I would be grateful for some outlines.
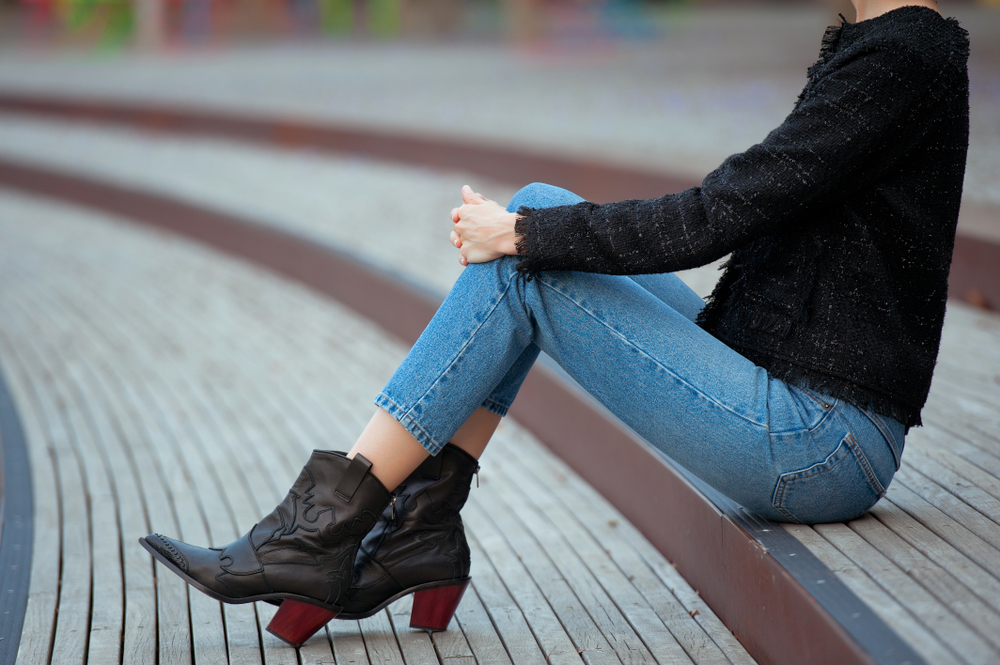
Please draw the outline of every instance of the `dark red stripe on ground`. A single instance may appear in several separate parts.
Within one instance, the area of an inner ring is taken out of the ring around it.
[[[595,202],[652,198],[700,184],[690,177],[616,165],[580,158],[560,157],[466,141],[313,122],[300,119],[251,117],[223,111],[210,111],[157,104],[102,100],[71,99],[0,92],[0,110],[115,125],[160,132],[221,137],[290,148],[301,147],[337,153],[362,154],[369,158],[444,169],[465,170],[519,186],[536,181],[559,185]],[[960,236],[956,243],[948,295],[987,309],[1000,310],[1000,244],[980,237]],[[975,215],[994,215],[1000,228],[1000,208],[977,208]]]
[[[856,640],[899,643],[898,637],[871,613],[871,636],[852,639],[838,618],[830,613],[765,548],[649,447],[551,373],[537,366],[526,380],[511,413],[618,508],[679,570],[760,663],[845,665],[877,662]],[[348,305],[409,344],[414,342],[439,305],[431,298],[350,257],[305,238],[164,197],[85,178],[0,160],[0,185],[121,216],[123,220],[136,222],[182,234],[301,282]],[[845,588],[837,602],[865,611],[865,607]],[[825,587],[835,587],[836,576],[830,573]],[[909,662],[921,662],[907,653]]]
[[[301,147],[333,152],[362,154],[370,158],[444,169],[465,170],[487,177],[515,184],[543,181],[564,187],[596,202],[621,200],[628,198],[651,198],[699,184],[689,178],[606,164],[591,160],[555,157],[527,151],[465,141],[311,122],[296,119],[254,118],[231,113],[112,101],[68,100],[0,93],[0,110],[130,127],[152,131],[221,137],[292,148]]]

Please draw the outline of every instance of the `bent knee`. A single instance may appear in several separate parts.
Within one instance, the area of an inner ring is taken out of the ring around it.
[[[523,187],[515,193],[507,207],[507,212],[516,212],[520,207],[539,208],[544,208],[577,203],[583,201],[581,197],[565,189],[544,183],[536,182]]]

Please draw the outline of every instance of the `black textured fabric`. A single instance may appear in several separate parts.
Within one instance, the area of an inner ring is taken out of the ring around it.
[[[657,199],[598,205],[587,202],[549,209],[521,209],[517,225],[520,270],[528,275],[544,270],[575,270],[613,274],[665,273],[700,266],[731,253],[721,278],[698,320],[700,326],[778,378],[847,400],[913,426],[919,424],[938,350],[968,146],[968,37],[958,23],[922,7],[905,7],[857,24],[843,24],[827,30],[820,55],[791,114],[759,144],[729,158],[698,187]]]

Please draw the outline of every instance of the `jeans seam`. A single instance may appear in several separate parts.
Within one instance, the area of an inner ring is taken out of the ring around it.
[[[901,463],[901,457],[902,453],[893,435],[885,426],[879,417],[874,417],[865,409],[860,409],[866,418],[873,423],[883,436],[890,447],[894,456],[894,460],[898,469]]]
[[[483,402],[488,403],[506,411],[509,411],[510,406],[497,401],[488,397]]]
[[[834,412],[837,405],[839,405],[839,399],[834,405],[830,405],[830,408],[826,409],[821,419],[812,427],[806,431],[811,434],[817,431],[820,427],[824,425]]]
[[[848,433],[845,438],[848,442],[849,447],[862,468],[872,487],[876,492],[880,498],[886,495],[886,490],[878,479],[870,465],[869,461],[852,434]]]
[[[427,441],[431,443],[433,448],[439,452],[443,448],[415,419],[410,413],[383,392],[378,395],[398,410],[400,417],[396,419],[405,418],[407,422],[415,428]],[[428,448],[421,443],[422,447]]]
[[[768,425],[764,423],[759,423],[735,411],[726,405],[710,397],[683,378],[672,371],[643,349],[580,303],[553,285],[543,280],[540,275],[538,281],[573,304],[597,322],[615,335],[626,344],[635,349],[676,380],[709,403],[714,405],[751,424],[768,430]]]
[[[836,410],[841,401],[839,398],[833,399],[832,403],[821,400],[810,389],[792,384],[788,384],[794,386],[803,394],[819,406],[824,409],[824,413],[818,422],[806,431],[810,433],[814,432],[822,426]]]
[[[782,504],[785,491],[788,485],[787,474],[781,474],[778,479],[777,486],[774,494],[772,498],[772,506],[791,521],[796,523],[800,521],[791,513],[784,508]]]

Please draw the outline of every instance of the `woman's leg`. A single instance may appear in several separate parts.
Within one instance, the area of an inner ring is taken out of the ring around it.
[[[372,472],[388,487],[396,487],[429,453],[388,412],[378,409],[349,453],[349,458],[359,453],[372,462]],[[538,347],[530,343],[480,407],[473,412],[450,438],[451,442],[478,460],[498,425],[501,418],[507,411],[526,375],[539,353]],[[549,185],[534,183],[518,191],[507,206],[507,211],[515,211],[522,207],[542,208],[578,203],[584,199],[570,191]]]
[[[386,411],[378,410],[349,455],[360,453],[373,462],[373,473],[389,487],[394,487],[419,463],[428,451],[437,453],[444,441],[430,442],[421,434],[419,426],[404,428],[395,418],[405,419],[395,407],[390,396],[383,394],[377,401]],[[450,438],[451,442],[477,458],[481,455],[502,416],[506,414],[526,375],[539,353],[538,345],[529,342],[511,364],[479,408],[475,409]],[[704,302],[673,274],[632,276],[630,280],[692,322]],[[538,208],[579,203],[583,198],[567,190],[535,182],[519,190],[508,204],[507,211],[517,211],[521,206]],[[410,355],[424,357],[430,355],[426,346],[442,346],[433,330],[437,325],[447,327],[450,315],[437,316]],[[393,381],[398,384],[407,382],[405,368],[400,367],[403,377],[397,375]],[[455,293],[449,298],[462,297]]]
[[[479,407],[503,416],[540,347],[593,395],[652,444],[737,502],[769,518],[807,521],[859,513],[879,497],[892,474],[892,457],[876,428],[845,414],[848,406],[776,380],[692,322],[702,302],[673,276],[622,277],[584,273],[544,272],[529,281],[516,271],[516,256],[468,267],[424,334],[375,401],[430,453],[436,453]],[[868,438],[875,442],[868,452],[880,459],[870,463],[857,441]],[[815,489],[824,482],[833,494]],[[849,478],[842,483],[843,469],[850,467]],[[840,464],[846,454],[855,462]]]
[[[625,277],[571,272],[544,272],[529,281],[516,271],[516,256],[467,267],[427,329],[376,401],[414,440],[435,455],[478,409],[504,416],[540,348],[544,350],[597,399],[654,446],[742,505],[770,518],[806,522],[841,520],[861,513],[883,493],[896,467],[890,444],[862,410],[777,380],[693,323],[702,301],[673,275]],[[544,192],[555,191],[555,204],[579,200],[564,190],[537,185],[527,189],[522,200],[532,197],[545,205]]]

